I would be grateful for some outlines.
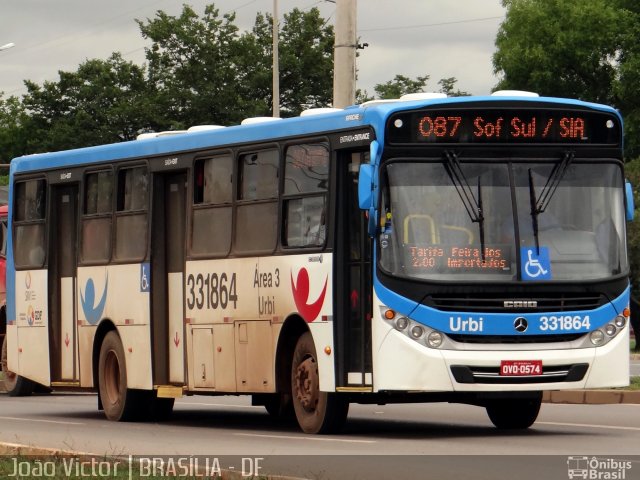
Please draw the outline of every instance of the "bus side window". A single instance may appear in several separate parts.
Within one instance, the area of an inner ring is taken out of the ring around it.
[[[15,203],[16,207],[15,212],[15,264],[17,268],[39,268],[44,265],[45,255],[45,214],[46,184],[44,180],[30,180],[16,183]]]
[[[116,222],[116,240],[114,254],[115,259],[119,261],[140,261],[144,259],[147,247],[148,209],[148,174],[146,166],[127,168],[119,170],[118,179]]]
[[[226,255],[229,251],[231,242],[232,222],[233,163],[231,155],[224,155],[196,160],[194,172],[194,203],[192,223],[191,248],[192,253],[198,255]]]
[[[234,249],[239,253],[253,253],[274,251],[277,242],[279,175],[279,152],[276,148],[239,155],[238,160],[239,183],[238,194],[238,204],[236,210],[236,225],[234,243]]]
[[[290,247],[317,247],[325,245],[327,224],[326,211],[326,194],[329,178],[329,146],[323,143],[313,144],[295,145],[287,148],[285,160],[284,196],[283,203],[284,222],[283,245]]]
[[[82,263],[100,263],[109,261],[111,253],[111,237],[113,185],[113,174],[111,170],[90,173],[85,176],[84,208],[82,220],[81,259]]]

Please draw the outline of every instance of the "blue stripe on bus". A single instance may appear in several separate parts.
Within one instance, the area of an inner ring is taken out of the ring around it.
[[[382,146],[386,118],[397,111],[443,105],[485,102],[494,103],[513,101],[538,103],[542,102],[591,108],[615,114],[622,121],[618,112],[610,107],[586,102],[548,97],[502,97],[481,96],[477,97],[455,97],[417,101],[385,103],[366,107],[355,106],[333,113],[284,119],[280,121],[234,126],[213,130],[179,134],[149,139],[124,142],[65,151],[30,155],[17,158],[12,162],[11,173],[17,173],[40,169],[70,167],[75,165],[145,157],[246,143],[268,141],[300,135],[311,135],[370,126],[375,128],[378,141]]]
[[[593,310],[538,313],[524,311],[517,313],[474,313],[462,311],[441,311],[408,299],[388,289],[376,279],[374,283],[376,293],[381,302],[391,309],[431,328],[445,333],[460,334],[495,335],[543,335],[565,333],[585,333],[604,326],[611,321],[629,305],[630,286],[622,294],[611,302]],[[529,326],[525,333],[516,332],[514,328],[514,320],[519,317],[525,317]],[[574,328],[579,324],[580,328]]]

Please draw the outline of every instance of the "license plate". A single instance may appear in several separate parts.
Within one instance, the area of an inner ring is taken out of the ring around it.
[[[543,372],[541,360],[502,360],[500,366],[500,376],[537,376],[542,375]]]

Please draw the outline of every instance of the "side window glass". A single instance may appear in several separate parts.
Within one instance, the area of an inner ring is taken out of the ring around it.
[[[306,145],[297,145],[287,148],[285,160],[285,171],[284,194],[289,195],[305,193],[324,192],[328,187],[327,183],[329,178],[329,152],[327,144],[310,144]]]
[[[239,200],[251,200],[274,199],[278,197],[278,179],[279,155],[277,150],[267,150],[258,152],[240,155],[239,160],[239,169],[240,181]]]
[[[238,157],[238,168],[240,183],[238,191],[238,199],[239,203],[236,209],[235,224],[234,250],[239,253],[253,254],[270,252],[274,250],[277,244],[278,224],[279,164],[279,152],[276,148],[243,154]]]
[[[192,221],[191,252],[197,255],[206,255],[219,256],[228,254],[231,245],[233,185],[233,159],[229,154],[210,158],[197,160],[195,164],[194,193],[194,205]]]
[[[114,258],[118,261],[126,261],[135,262],[143,260],[146,256],[147,246],[148,216],[147,212],[148,204],[148,176],[147,167],[139,167],[120,169],[118,176],[118,182],[117,209],[115,218],[116,235],[114,253]]]
[[[82,263],[105,263],[110,260],[111,252],[111,239],[113,184],[113,171],[102,171],[87,174],[85,178],[84,207],[81,230],[80,258]]]
[[[148,177],[146,167],[136,167],[134,168],[128,168],[120,170],[118,181],[118,195],[117,212],[123,212],[141,210],[146,210],[147,206],[148,192]]]
[[[14,236],[15,253],[14,258],[16,268],[40,268],[44,265],[45,257],[45,224],[46,202],[46,182],[42,180],[30,180],[16,183],[15,187]]]
[[[324,143],[316,143],[290,146],[286,149],[285,164],[283,211],[284,219],[282,240],[284,247],[321,247],[325,245],[327,234],[327,194],[329,178],[330,155],[328,145]]]
[[[232,199],[232,156],[220,156],[211,158],[197,160],[195,164],[194,199],[194,204],[214,204],[231,203]]]

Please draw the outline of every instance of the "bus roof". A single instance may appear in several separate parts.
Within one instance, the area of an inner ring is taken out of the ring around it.
[[[608,106],[575,100],[525,95],[519,95],[515,91],[513,96],[484,96],[450,97],[435,96],[431,98],[414,100],[410,96],[408,101],[396,100],[373,101],[362,105],[355,105],[342,110],[324,109],[316,115],[307,114],[275,122],[257,121],[229,127],[206,128],[202,129],[197,128],[182,132],[162,132],[163,134],[137,140],[56,152],[29,155],[16,158],[11,162],[11,174],[36,170],[43,170],[131,158],[141,158],[190,151],[215,148],[245,143],[262,142],[301,135],[311,135],[353,129],[371,125],[376,129],[377,138],[382,138],[385,119],[391,114],[399,110],[421,108],[437,105],[447,105],[484,102],[496,104],[515,101],[537,103],[553,103],[593,109],[614,113],[619,116],[616,110]]]

